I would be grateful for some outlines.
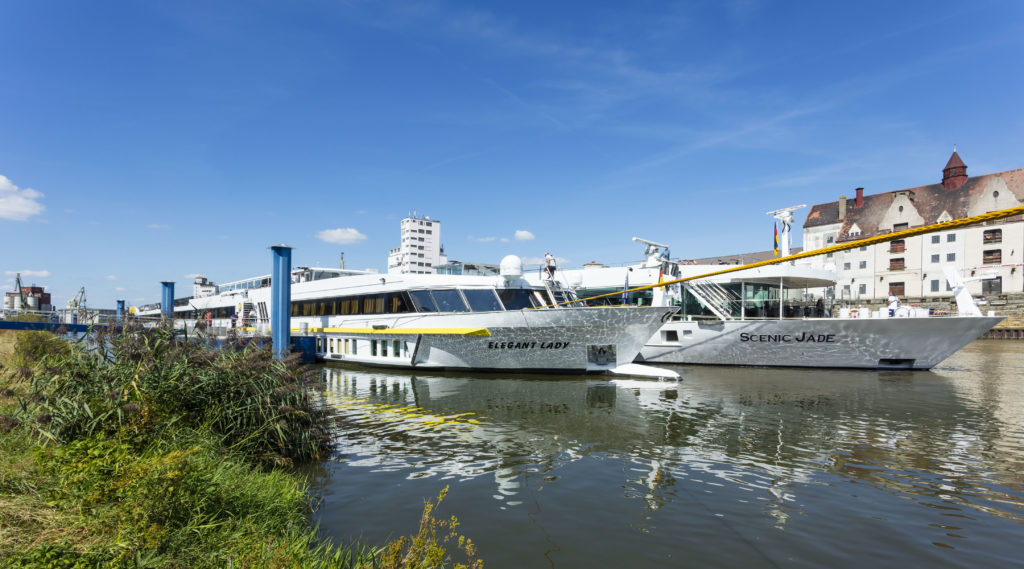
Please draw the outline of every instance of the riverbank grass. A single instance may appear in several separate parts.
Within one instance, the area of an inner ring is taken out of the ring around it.
[[[333,416],[320,402],[317,370],[305,368],[296,360],[275,361],[268,351],[237,344],[216,350],[179,338],[167,329],[128,329],[114,337],[98,333],[70,343],[46,332],[0,332],[0,457],[0,568],[18,568],[342,568],[420,569],[429,567],[482,568],[473,543],[458,532],[457,518],[439,520],[434,515],[446,492],[426,503],[417,533],[374,549],[360,545],[338,547],[321,537],[310,521],[313,505],[306,484],[288,467],[328,457]],[[467,562],[454,562],[449,547]]]
[[[133,331],[114,337],[96,337],[70,344],[45,333],[0,334],[0,455],[0,565],[7,567],[372,567],[375,550],[338,547],[320,539],[308,520],[312,505],[304,483],[281,468],[295,463],[323,459],[329,451],[330,415],[313,401],[316,386],[295,362],[276,362],[264,351],[239,347],[213,351],[195,343],[182,342],[165,330]]]

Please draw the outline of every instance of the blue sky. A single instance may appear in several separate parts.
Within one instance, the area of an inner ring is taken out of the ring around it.
[[[550,249],[567,266],[637,260],[642,250],[629,239],[635,235],[670,244],[674,257],[700,257],[768,249],[773,222],[764,212],[786,206],[827,202],[862,185],[868,194],[937,182],[955,143],[973,175],[1024,167],[1024,3],[1016,2],[565,2],[364,2],[360,1],[214,2],[56,1],[0,2],[0,277],[11,291],[15,272],[50,291],[60,307],[84,285],[90,306],[112,307],[118,297],[133,304],[160,300],[160,280],[176,280],[178,297],[187,293],[196,272],[221,283],[271,271],[270,244],[295,246],[293,264],[335,266],[342,251],[348,268],[386,268],[387,250],[399,244],[399,220],[414,209],[442,222],[442,241],[451,259],[495,263],[509,253],[536,260]]]

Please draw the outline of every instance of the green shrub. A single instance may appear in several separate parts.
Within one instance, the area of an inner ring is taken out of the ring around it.
[[[114,337],[99,337],[90,344],[73,344],[64,352],[51,352],[39,359],[33,379],[33,393],[45,398],[34,417],[43,435],[61,444],[99,434],[119,433],[142,444],[182,429],[209,430],[227,450],[264,466],[282,466],[324,458],[329,450],[330,413],[312,397],[319,386],[314,377],[297,365],[297,359],[283,362],[272,358],[271,352],[253,347],[211,349],[199,342],[182,340],[166,329],[133,330]]]

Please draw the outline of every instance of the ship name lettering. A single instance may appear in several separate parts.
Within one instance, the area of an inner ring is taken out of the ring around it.
[[[488,349],[532,349],[536,348],[545,349],[564,349],[568,347],[570,343],[558,341],[552,342],[539,342],[534,341],[518,342],[502,342],[488,341]]]
[[[816,334],[804,332],[799,334],[760,334],[740,333],[739,338],[741,342],[776,343],[836,343],[836,334]]]

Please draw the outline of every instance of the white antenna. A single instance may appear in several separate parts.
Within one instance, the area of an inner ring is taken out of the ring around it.
[[[791,226],[794,219],[792,211],[806,207],[806,203],[801,205],[793,206],[772,211],[766,212],[766,215],[771,215],[777,220],[781,222],[783,227],[780,239],[780,254],[784,257],[790,255],[791,237]]]
[[[663,250],[667,252],[670,246],[633,236],[632,240],[646,245],[645,254],[647,258],[647,265],[652,266],[660,265],[659,253]]]
[[[666,245],[633,236],[632,239],[633,241],[643,243],[643,244],[664,249],[669,247]]]

